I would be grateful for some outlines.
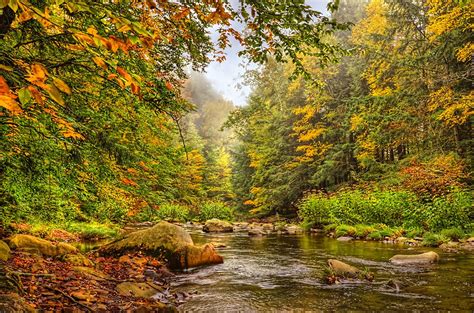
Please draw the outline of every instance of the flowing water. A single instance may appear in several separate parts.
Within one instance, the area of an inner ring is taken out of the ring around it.
[[[195,269],[179,276],[173,287],[180,291],[194,293],[186,303],[179,307],[180,311],[220,312],[319,311],[416,311],[421,312],[441,310],[474,312],[474,254],[445,254],[437,249],[433,249],[441,255],[441,260],[438,264],[422,268],[418,267],[395,266],[387,262],[394,254],[425,252],[426,248],[411,248],[378,242],[340,242],[323,236],[307,235],[273,235],[266,237],[250,237],[245,233],[217,234],[206,234],[194,229],[191,233],[196,244],[211,242],[222,243],[228,246],[219,250],[225,261],[220,265]],[[323,280],[326,261],[330,258],[336,258],[362,268],[367,268],[376,275],[373,282],[353,282],[331,285],[324,284]],[[395,281],[399,288],[392,284],[386,284],[390,280]]]

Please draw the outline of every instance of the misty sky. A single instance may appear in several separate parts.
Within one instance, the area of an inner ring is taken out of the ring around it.
[[[251,90],[248,87],[244,86],[240,90],[236,86],[243,83],[241,77],[245,70],[242,66],[238,66],[243,62],[237,55],[240,48],[237,43],[233,42],[233,46],[226,50],[227,54],[227,60],[222,63],[213,62],[207,67],[205,75],[210,81],[216,90],[222,94],[227,99],[232,101],[235,105],[242,106],[246,104],[246,98]],[[324,13],[326,12],[326,6],[329,0],[310,0],[305,3],[309,3],[314,9]]]

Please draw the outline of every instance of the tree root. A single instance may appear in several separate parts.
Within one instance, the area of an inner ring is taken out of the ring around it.
[[[77,301],[72,297],[66,293],[58,289],[52,287],[46,286],[44,287],[52,291],[59,293],[71,301],[78,305],[79,305],[84,308],[91,312],[95,311],[94,310],[88,306],[82,303]]]

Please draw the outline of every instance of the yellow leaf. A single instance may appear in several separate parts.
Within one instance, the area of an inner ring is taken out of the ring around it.
[[[2,95],[0,95],[0,107],[2,107],[6,109],[12,113],[12,115],[18,115],[22,113],[23,113],[23,111],[17,102],[12,98],[8,96]]]
[[[103,59],[100,57],[96,56],[92,58],[93,62],[98,66],[104,69],[105,70],[107,70],[107,65]]]
[[[69,95],[72,93],[70,88],[65,82],[58,78],[54,78],[53,80],[53,84],[61,91]]]
[[[51,85],[45,85],[45,89],[53,100],[59,104],[62,105],[64,105],[64,101],[59,91],[55,86]]]
[[[12,67],[1,64],[0,65],[0,70],[8,71],[9,72],[13,71],[13,68]]]

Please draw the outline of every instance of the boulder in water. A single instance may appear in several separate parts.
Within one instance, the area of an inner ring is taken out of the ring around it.
[[[356,277],[359,275],[360,271],[359,269],[355,267],[345,263],[344,262],[333,259],[329,259],[327,263],[332,271],[336,276],[349,277]]]
[[[390,260],[390,262],[399,265],[407,265],[414,264],[412,265],[421,264],[428,264],[437,262],[439,260],[439,256],[436,252],[430,251],[428,252],[419,254],[411,255],[397,255],[393,256]]]
[[[127,235],[123,238],[115,241],[104,246],[98,252],[107,255],[122,255],[128,252],[142,251],[156,257],[164,257],[170,268],[180,270],[203,265],[218,264],[223,262],[223,258],[217,254],[213,246],[208,244],[203,246],[195,246],[191,237],[182,227],[163,221],[150,228],[134,232]]]
[[[340,241],[341,241],[348,242],[346,241],[351,241],[355,238],[348,236],[343,236],[339,237],[335,240]]]
[[[212,219],[207,221],[203,227],[203,231],[206,232],[233,232],[233,228],[232,224],[226,221],[221,220],[217,219]]]
[[[55,257],[78,252],[76,248],[70,245],[65,243],[61,243],[55,244],[47,240],[36,237],[29,235],[21,234],[17,234],[10,237],[9,242],[10,248],[14,249],[18,249],[22,250],[41,254],[45,256]]]

